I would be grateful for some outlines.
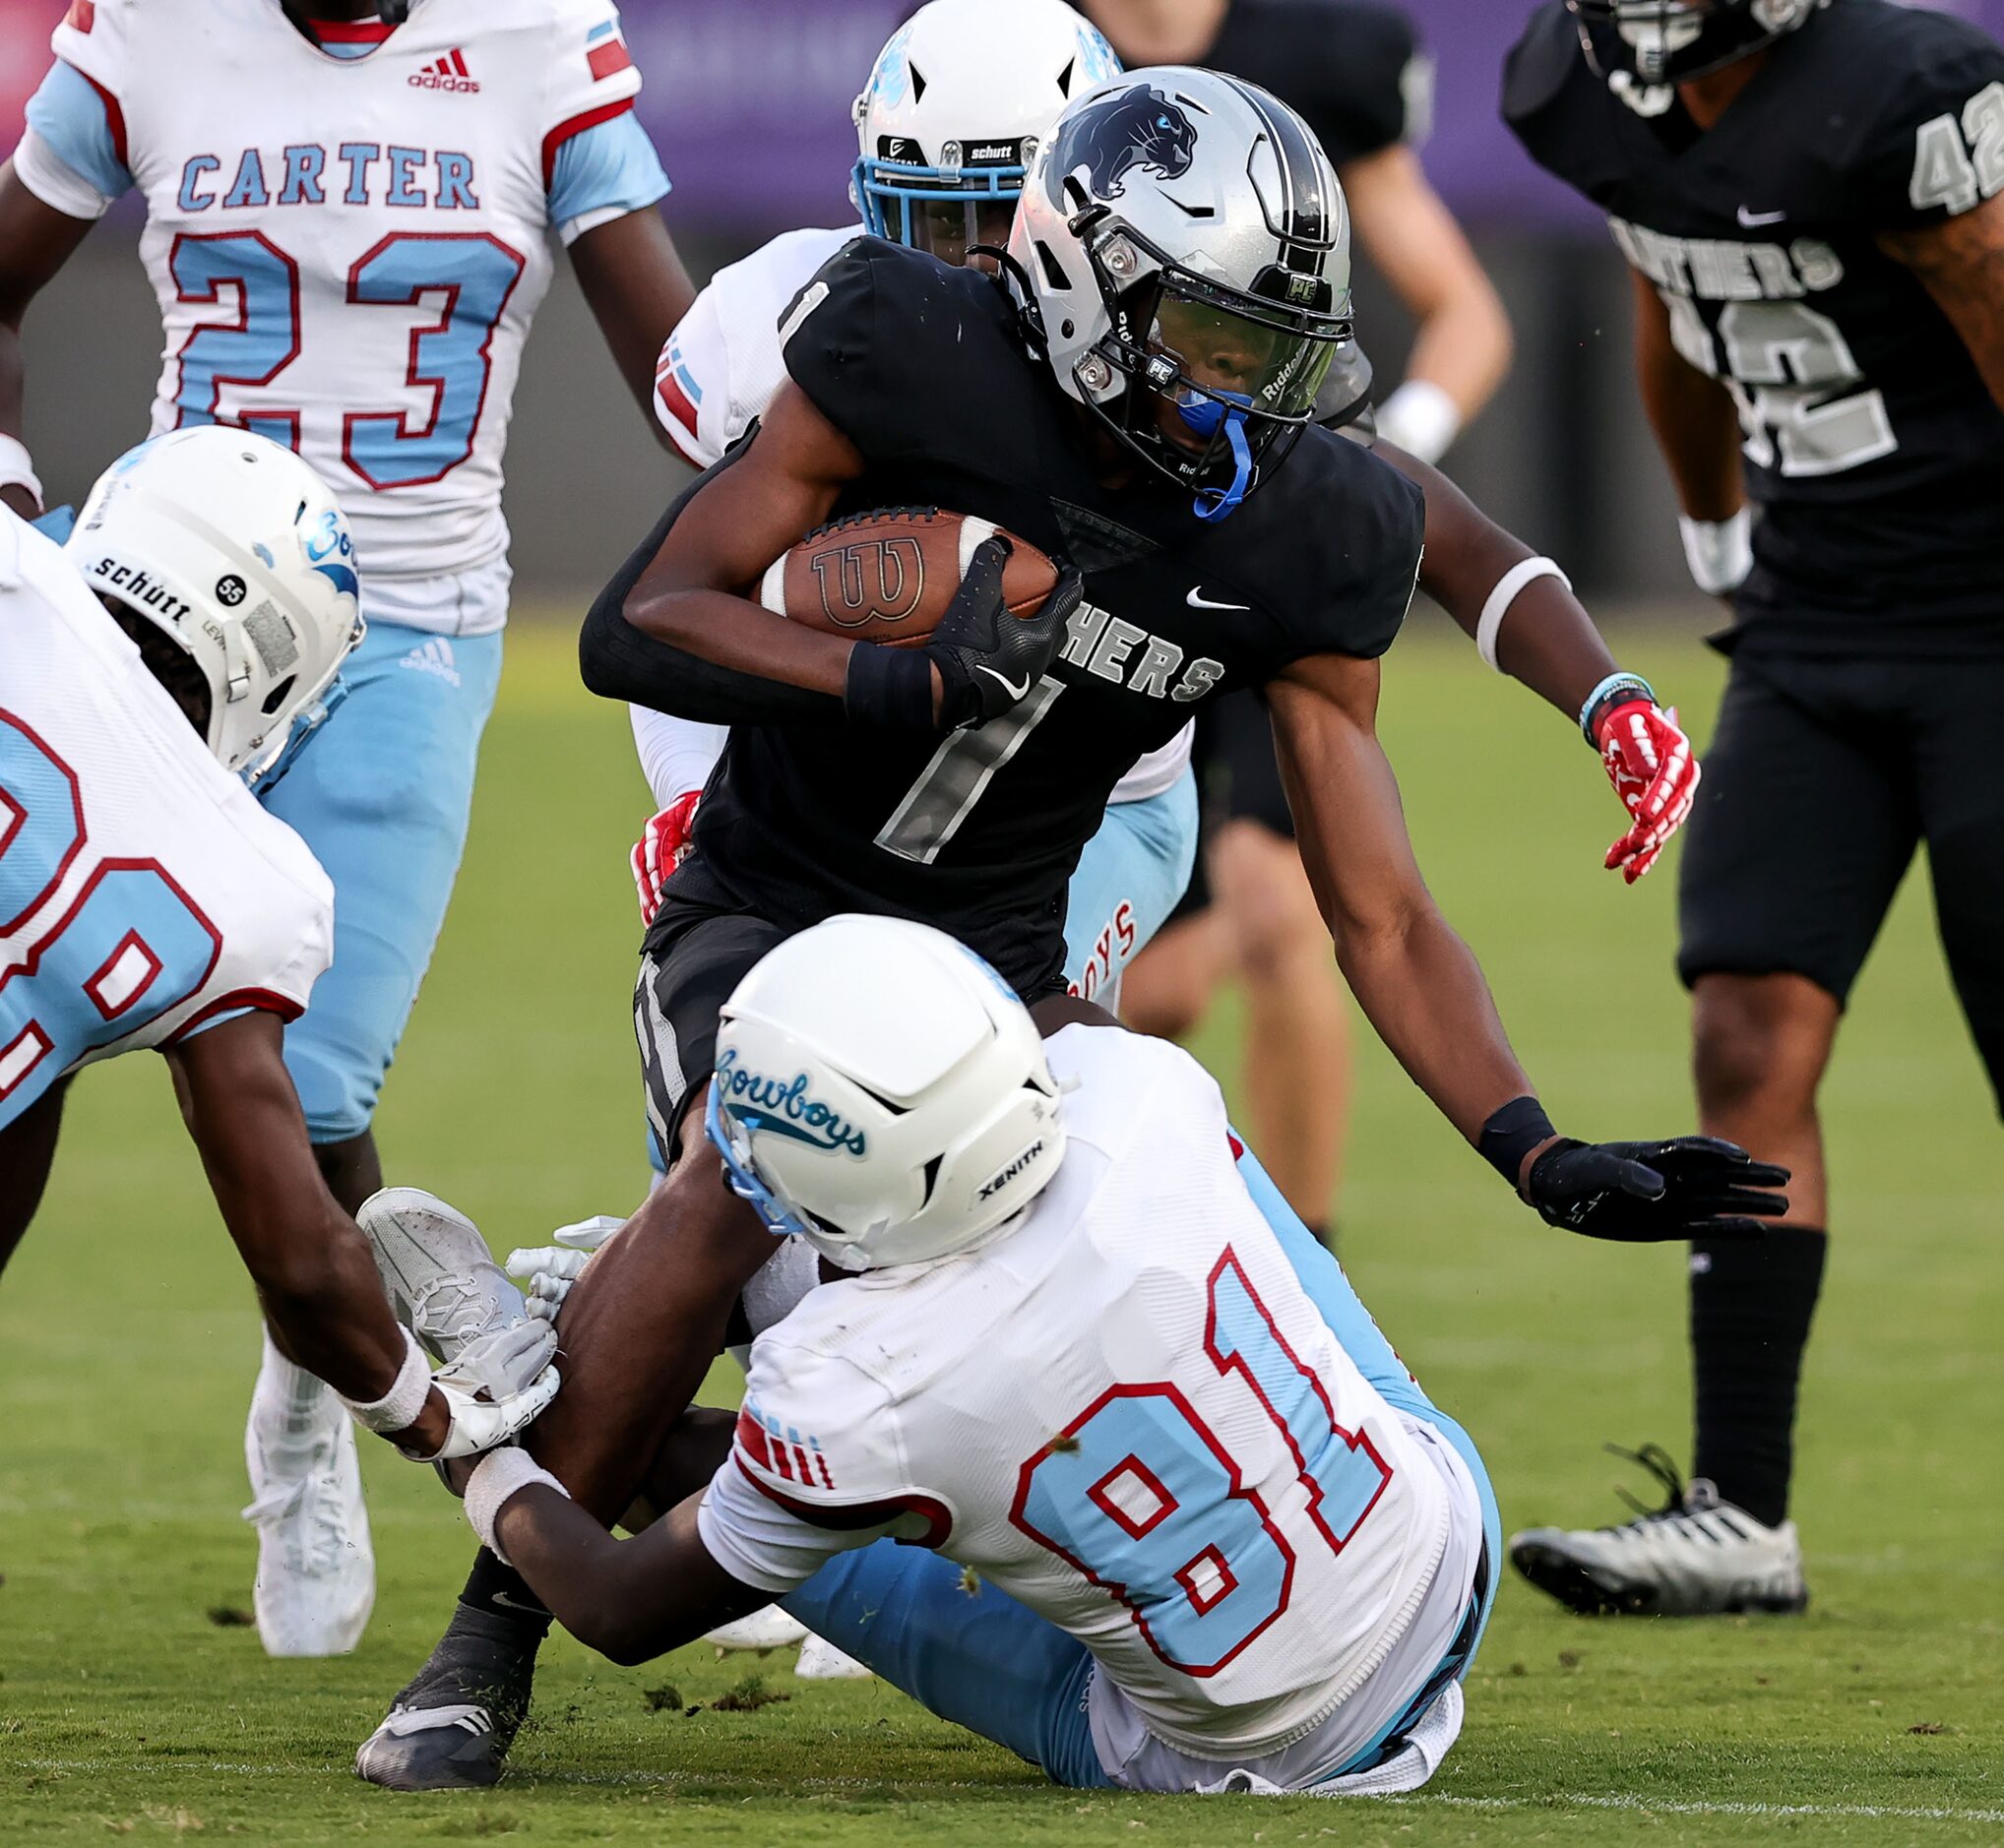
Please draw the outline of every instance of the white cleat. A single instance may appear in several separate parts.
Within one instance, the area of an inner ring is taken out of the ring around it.
[[[1685,1487],[1663,1453],[1653,1445],[1631,1454],[1657,1474],[1670,1495],[1666,1506],[1621,1525],[1590,1530],[1535,1528],[1516,1534],[1509,1543],[1512,1562],[1526,1579],[1580,1613],[1671,1616],[1751,1613],[1798,1614],[1808,1603],[1797,1529],[1791,1520],[1771,1527],[1719,1497],[1713,1483],[1700,1477]]]
[[[802,1645],[794,1672],[799,1679],[814,1681],[862,1680],[874,1678],[874,1670],[816,1633],[809,1632]]]
[[[449,1365],[470,1342],[490,1331],[520,1322],[528,1312],[524,1297],[492,1256],[478,1230],[468,1217],[425,1190],[397,1186],[380,1190],[361,1205],[355,1220],[368,1240],[396,1317],[439,1363]]]
[[[257,1625],[267,1654],[281,1658],[321,1657],[350,1652],[364,1632],[374,1602],[374,1562],[352,1424],[338,1402],[322,1436],[309,1446],[289,1446],[276,1454],[250,1440],[245,1447],[255,1499],[242,1513],[258,1530],[259,1557],[253,1594]]]
[[[810,1636],[806,1628],[775,1604],[707,1632],[705,1640],[725,1651],[756,1651],[762,1653],[802,1643]]]

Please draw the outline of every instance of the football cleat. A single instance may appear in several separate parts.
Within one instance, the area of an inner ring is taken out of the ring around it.
[[[521,1320],[528,1313],[524,1297],[492,1256],[472,1221],[425,1190],[397,1186],[378,1191],[358,1209],[356,1222],[368,1240],[396,1317],[439,1363],[449,1366],[471,1340]]]
[[[538,1635],[525,1639],[521,1626],[460,1603],[449,1628],[422,1668],[396,1698],[388,1715],[357,1751],[354,1770],[365,1781],[402,1792],[490,1787],[501,1778],[510,1747],[530,1707]]]
[[[1654,1445],[1635,1452],[1614,1450],[1649,1467],[1668,1493],[1664,1506],[1619,1525],[1585,1531],[1545,1527],[1523,1530],[1510,1540],[1511,1561],[1528,1580],[1576,1612],[1592,1615],[1689,1616],[1749,1613],[1799,1614],[1808,1603],[1797,1531],[1791,1520],[1771,1527],[1719,1496],[1714,1483],[1700,1477],[1685,1485],[1665,1453]]]
[[[330,1396],[334,1414],[308,1446],[267,1447],[248,1432],[245,1454],[255,1498],[241,1515],[257,1527],[259,1550],[253,1600],[257,1626],[267,1654],[279,1658],[320,1657],[347,1653],[358,1643],[371,1614],[375,1592],[373,1551],[351,1420]]]
[[[874,1670],[818,1634],[808,1632],[801,1647],[794,1673],[804,1680],[861,1680],[874,1678]]]
[[[806,1628],[774,1604],[707,1632],[704,1639],[721,1650],[765,1652],[803,1643],[809,1635]]]

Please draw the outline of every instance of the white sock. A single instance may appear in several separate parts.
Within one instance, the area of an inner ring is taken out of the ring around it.
[[[332,1393],[319,1379],[285,1358],[277,1348],[268,1329],[264,1332],[261,1364],[250,1411],[247,1436],[272,1469],[282,1475],[299,1475],[319,1461],[323,1467],[332,1460],[339,1420],[344,1414]]]

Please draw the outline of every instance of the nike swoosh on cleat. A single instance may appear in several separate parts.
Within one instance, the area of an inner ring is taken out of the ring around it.
[[[1742,204],[1737,210],[1737,220],[1742,227],[1751,229],[1780,223],[1786,217],[1785,211],[1755,213]]]
[[[1008,692],[1013,700],[1020,701],[1027,698],[1032,683],[1027,676],[1019,687],[998,671],[981,664],[976,670],[985,674],[994,680]]]
[[[1214,601],[1201,595],[1201,585],[1190,588],[1186,600],[1190,607],[1208,609],[1249,611],[1251,606],[1243,603]]]

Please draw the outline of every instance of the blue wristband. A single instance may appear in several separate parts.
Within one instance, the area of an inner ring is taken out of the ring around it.
[[[1584,704],[1579,714],[1580,729],[1589,746],[1597,750],[1600,748],[1594,729],[1604,711],[1629,697],[1640,697],[1655,705],[1656,697],[1652,686],[1639,675],[1617,670],[1597,685]]]

